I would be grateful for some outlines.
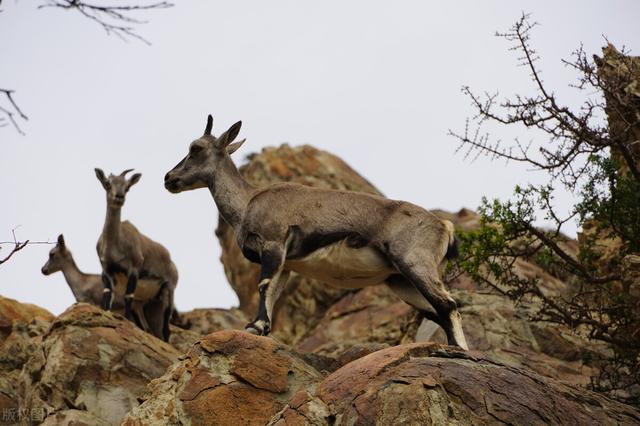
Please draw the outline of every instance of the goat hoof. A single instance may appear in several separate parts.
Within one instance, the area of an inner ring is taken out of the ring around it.
[[[251,324],[245,326],[245,331],[246,331],[251,334],[256,335],[260,335],[260,331],[255,327]]]
[[[270,327],[269,323],[263,320],[257,320],[245,326],[245,330],[250,333],[255,335],[264,336],[268,335],[270,331]]]

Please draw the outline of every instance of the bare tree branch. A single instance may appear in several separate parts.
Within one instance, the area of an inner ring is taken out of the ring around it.
[[[148,45],[152,44],[136,32],[136,27],[147,22],[133,16],[138,12],[173,7],[172,3],[164,1],[132,0],[127,4],[117,5],[108,4],[113,0],[92,3],[81,0],[42,0],[46,3],[38,5],[38,9],[45,8],[56,8],[70,10],[75,10],[85,17],[100,25],[108,34],[112,34],[125,41],[129,39],[136,39]],[[27,116],[20,108],[12,96],[15,91],[7,89],[0,89],[0,93],[9,102],[7,107],[0,105],[0,127],[13,126],[19,134],[25,135],[19,124],[21,120],[28,120]],[[3,1],[0,0],[0,7]]]
[[[0,265],[4,263],[10,259],[15,253],[21,250],[28,245],[41,244],[57,244],[54,242],[50,242],[49,240],[45,241],[32,241],[28,240],[21,242],[17,239],[15,232],[18,227],[13,228],[12,231],[13,241],[0,241],[0,245],[10,244],[13,245],[12,251],[4,258],[0,260]]]
[[[9,260],[12,256],[12,255],[25,247],[29,242],[29,240],[25,240],[27,241],[20,243],[16,243],[9,255],[4,258],[5,259],[0,259],[0,265],[4,263]]]
[[[132,16],[135,12],[158,9],[170,8],[174,4],[164,1],[148,3],[136,3],[137,0],[131,0],[133,3],[122,5],[95,4],[80,0],[46,0],[48,2],[37,7],[40,8],[59,8],[69,10],[75,10],[85,17],[97,23],[105,30],[107,34],[112,34],[123,40],[131,38],[139,40],[148,45],[151,45],[149,41],[135,32],[136,25],[144,24],[148,21],[141,20]]]
[[[10,259],[15,253],[26,247],[29,242],[29,240],[27,240],[23,242],[19,242],[16,237],[15,232],[17,228],[17,227],[12,229],[13,241],[14,242],[9,242],[14,245],[14,246],[11,252],[4,259],[0,259],[0,265],[4,263]]]
[[[472,130],[468,121],[462,134],[451,131],[448,133],[459,141],[458,151],[467,147],[466,157],[475,152],[475,158],[482,154],[490,157],[531,164],[535,169],[547,171],[553,178],[557,178],[570,190],[575,189],[580,178],[584,176],[589,165],[586,159],[590,155],[612,148],[619,151],[633,177],[640,182],[640,170],[629,149],[629,135],[640,125],[640,117],[627,116],[626,128],[613,135],[604,120],[606,106],[603,99],[620,95],[624,80],[604,83],[593,61],[588,60],[582,47],[574,51],[574,61],[563,61],[565,65],[573,68],[580,73],[579,82],[571,87],[583,90],[588,88],[604,94],[595,100],[589,98],[578,111],[574,111],[559,102],[555,94],[546,87],[536,64],[539,58],[536,52],[530,45],[530,32],[537,24],[528,22],[529,16],[525,14],[507,32],[495,34],[514,44],[510,49],[519,53],[519,65],[527,68],[537,93],[532,96],[516,95],[498,102],[498,93],[478,95],[465,86],[461,91],[470,98],[472,106],[477,110],[477,115],[473,117],[476,127]],[[523,145],[517,138],[511,146],[503,146],[501,139],[495,141],[482,129],[486,121],[506,125],[521,125],[526,128],[541,131],[547,138],[544,144],[536,144],[537,149],[532,149],[533,143]]]
[[[18,120],[28,120],[28,118],[20,108],[12,96],[14,92],[13,90],[5,89],[0,89],[0,94],[3,94],[10,104],[9,108],[5,108],[0,105],[0,113],[5,116],[0,116],[0,127],[7,126],[10,122],[19,133],[25,135],[18,124]]]

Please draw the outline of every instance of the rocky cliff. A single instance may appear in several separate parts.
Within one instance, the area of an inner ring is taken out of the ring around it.
[[[84,304],[75,304],[57,318],[40,308],[0,298],[0,422],[5,424],[142,425],[220,425],[482,424],[640,424],[640,411],[583,389],[595,367],[586,362],[607,351],[574,331],[558,326],[532,322],[528,319],[537,306],[518,304],[481,289],[463,275],[449,284],[460,305],[470,350],[466,352],[444,345],[443,333],[434,323],[418,321],[414,311],[382,286],[353,291],[331,289],[319,282],[294,277],[275,309],[273,337],[256,337],[241,330],[257,309],[257,269],[242,258],[228,225],[221,221],[217,233],[223,250],[222,259],[229,282],[241,301],[238,309],[201,309],[181,313],[182,327],[174,327],[169,345],[141,331],[121,316]],[[297,181],[305,184],[378,193],[376,189],[337,157],[310,147],[283,147],[266,149],[251,157],[241,171],[256,186],[279,181]],[[518,264],[519,274],[541,276],[548,291],[565,292],[565,283],[537,265],[523,261]],[[465,208],[458,213],[434,212],[453,221],[460,230],[478,226],[478,216]]]

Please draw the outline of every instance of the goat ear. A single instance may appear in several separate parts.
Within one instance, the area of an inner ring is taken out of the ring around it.
[[[128,182],[128,189],[139,181],[141,177],[141,173],[134,173],[136,174],[132,175]]]
[[[57,243],[60,247],[64,247],[65,245],[65,241],[62,233],[58,236]]]
[[[226,149],[227,153],[230,155],[232,154],[239,149],[246,140],[247,139],[242,139],[242,140],[229,144]]]
[[[207,120],[206,129],[205,127],[204,135],[211,135],[212,130],[213,120],[212,115],[209,114]]]
[[[98,168],[94,169],[96,175],[98,179],[101,183],[105,190],[109,190],[111,186],[102,169]]]
[[[218,148],[223,149],[227,147],[237,136],[239,134],[242,123],[243,122],[239,121],[234,124],[225,132],[221,136],[217,138],[216,144]]]

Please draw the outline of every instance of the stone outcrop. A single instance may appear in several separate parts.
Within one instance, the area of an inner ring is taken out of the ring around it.
[[[302,357],[289,348],[267,337],[258,337],[245,332],[228,330],[208,335],[202,339],[177,363],[172,366],[162,377],[151,382],[148,393],[142,397],[142,404],[134,409],[124,421],[124,425],[159,425],[166,424],[217,425],[263,425],[287,404],[298,390],[307,388],[322,378],[321,374]]]
[[[123,423],[128,426],[181,424],[204,425],[260,425],[435,424],[607,424],[632,425],[640,421],[640,411],[596,394],[578,389],[527,370],[502,365],[477,352],[465,352],[451,347],[430,343],[417,343],[401,345],[379,350],[351,362],[336,371],[322,373],[317,360],[303,356],[292,349],[269,338],[254,336],[241,331],[222,331],[206,336],[161,377],[150,382],[148,393],[141,398],[142,404],[131,411]]]
[[[517,305],[510,300],[498,295],[489,293],[454,290],[453,294],[461,305],[460,311],[463,316],[465,333],[470,347],[474,350],[483,352],[490,359],[511,366],[528,368],[544,376],[555,378],[574,385],[585,386],[589,384],[595,367],[588,362],[607,353],[605,346],[594,342],[564,326],[553,324],[532,322],[530,318],[535,314],[536,307],[524,303]],[[424,327],[419,338],[426,341],[445,343],[447,338],[439,327]]]
[[[299,391],[282,411],[271,419],[270,425],[361,425],[388,424],[440,425],[444,424],[467,425],[496,424],[563,425],[630,425],[640,423],[640,411],[591,392],[582,391],[529,371],[495,363],[478,353],[460,351],[447,346],[415,343],[380,350],[350,363],[330,375],[313,388]]]
[[[178,353],[172,346],[140,330],[133,323],[91,305],[81,303],[74,305],[56,319],[42,337],[42,342],[23,368],[20,377],[20,408],[32,416],[36,414],[51,424],[69,423],[90,418],[89,424],[118,424],[130,409],[137,405],[137,396],[145,390],[148,382],[164,373],[168,366],[177,360]],[[34,424],[39,422],[32,418]]]
[[[46,310],[31,304],[23,304],[12,299],[0,297],[0,415],[6,416],[4,420],[10,422],[18,413],[18,380],[22,367],[31,357],[41,343],[41,336],[55,317]]]

